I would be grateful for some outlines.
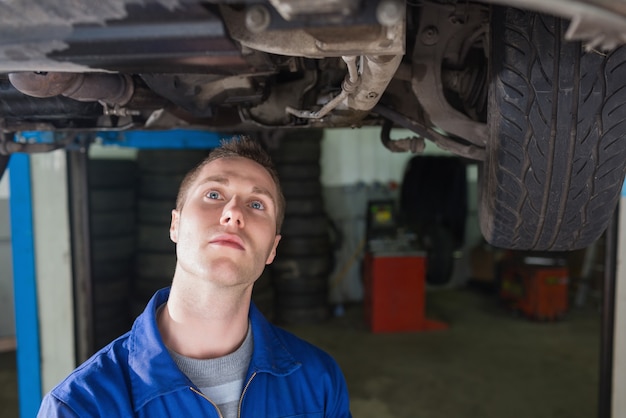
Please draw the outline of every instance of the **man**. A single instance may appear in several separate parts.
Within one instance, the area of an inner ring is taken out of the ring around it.
[[[183,179],[172,218],[169,237],[177,244],[177,262],[171,288],[158,291],[135,322],[131,330],[94,355],[44,397],[39,413],[39,417],[258,417],[351,417],[345,380],[335,361],[324,352],[289,333],[270,324],[251,303],[252,285],[276,254],[285,204],[276,173],[268,156],[257,143],[246,137],[222,144]]]

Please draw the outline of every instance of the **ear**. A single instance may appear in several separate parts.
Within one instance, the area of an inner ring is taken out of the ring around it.
[[[179,242],[178,241],[178,228],[180,216],[180,212],[178,210],[174,209],[173,211],[172,209],[172,216],[170,228],[170,239],[175,243]]]
[[[278,244],[281,238],[281,235],[276,235],[274,241],[272,248],[268,257],[266,261],[266,265],[268,265],[272,263],[276,255],[276,252]]]

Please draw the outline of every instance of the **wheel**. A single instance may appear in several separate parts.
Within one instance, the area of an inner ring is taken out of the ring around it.
[[[487,241],[498,247],[526,250],[572,250],[586,247],[596,240],[605,229],[616,206],[624,179],[626,156],[626,139],[623,132],[626,127],[626,49],[622,47],[609,52],[585,51],[580,43],[563,41],[567,23],[556,18],[510,8],[494,8],[492,19],[489,103],[487,158],[480,170],[479,206],[481,229]]]
[[[434,223],[423,228],[419,239],[427,253],[426,268],[426,280],[428,284],[439,286],[448,284],[452,278],[454,263],[454,251],[456,246],[454,236],[450,230],[444,226]]]

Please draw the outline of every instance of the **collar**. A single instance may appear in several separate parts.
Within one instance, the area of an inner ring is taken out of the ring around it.
[[[143,407],[146,403],[155,398],[170,393],[187,389],[194,384],[179,370],[164,344],[157,326],[156,315],[157,309],[166,302],[169,296],[170,288],[165,288],[156,292],[147,305],[143,313],[136,319],[129,336],[129,353],[128,362],[131,388],[136,411]],[[283,340],[281,331],[268,322],[251,302],[249,313],[254,345],[254,349],[248,371],[248,377],[254,372],[263,372],[278,376],[285,376],[298,369],[301,365],[288,350]]]
[[[248,373],[249,376],[252,372],[264,372],[279,376],[285,376],[290,374],[300,367],[301,363],[297,361],[290,351],[287,347],[283,338],[284,331],[280,330],[268,322],[255,305],[251,302],[249,316],[252,330],[254,345],[254,349]]]

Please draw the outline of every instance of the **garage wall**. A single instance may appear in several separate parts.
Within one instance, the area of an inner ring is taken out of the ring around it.
[[[8,200],[9,196],[8,177],[8,169],[0,181],[0,339],[14,338],[15,332],[15,324],[13,294],[13,284],[10,233],[9,208]]]
[[[402,178],[406,162],[415,155],[408,153],[392,153],[381,144],[380,137],[380,128],[370,127],[356,129],[336,129],[326,130],[322,146],[322,182],[325,187],[332,187],[350,185],[358,183],[388,182],[393,181],[399,182]],[[399,139],[414,136],[410,131],[402,130],[392,131],[392,139]],[[425,153],[445,155],[447,153],[431,143],[427,143]]]

